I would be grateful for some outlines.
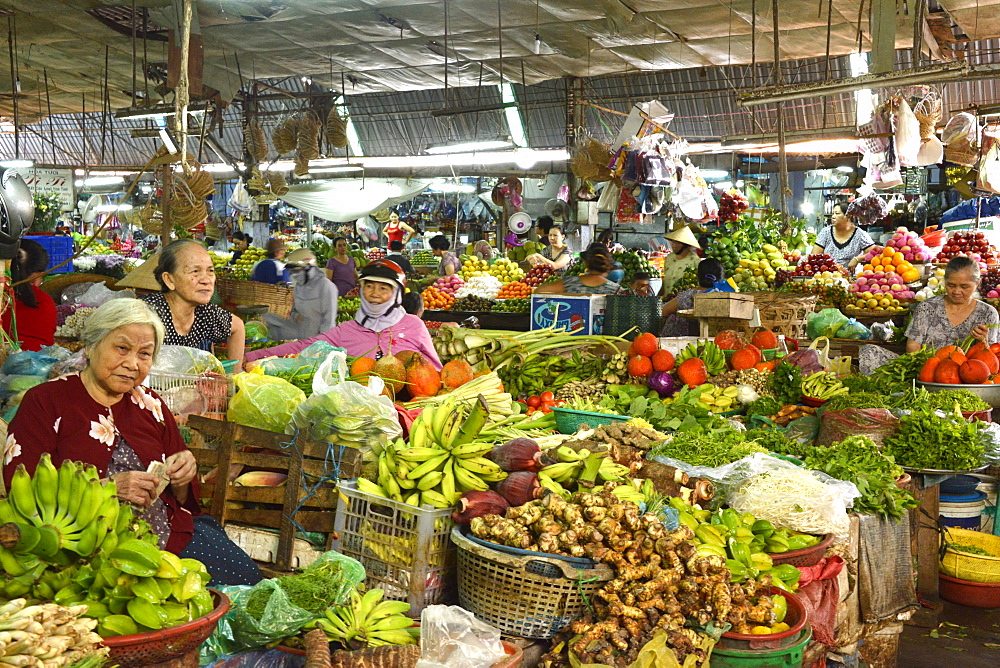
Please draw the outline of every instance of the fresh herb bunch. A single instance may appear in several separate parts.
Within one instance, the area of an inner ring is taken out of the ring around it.
[[[761,397],[749,404],[746,410],[746,415],[748,419],[756,415],[767,416],[776,415],[783,405],[771,397]]]
[[[981,466],[984,448],[980,441],[980,423],[966,421],[961,415],[952,414],[942,417],[938,412],[930,410],[918,410],[900,419],[899,427],[895,434],[885,440],[885,449],[900,465],[920,469],[967,470]]]
[[[804,461],[807,467],[821,471],[835,478],[853,482],[861,494],[854,502],[854,510],[862,513],[883,516],[895,520],[901,519],[907,510],[918,505],[910,493],[899,488],[894,481],[903,473],[902,468],[896,464],[891,455],[886,454],[867,436],[852,436],[830,446],[811,448]]]
[[[619,386],[610,385],[598,405],[620,415],[625,415],[646,420],[658,431],[667,432],[679,431],[684,432],[716,429],[729,426],[725,420],[696,405],[701,396],[685,388],[678,392],[678,399],[667,406],[658,397],[654,398],[647,396],[651,392],[642,386],[628,385]]]
[[[850,393],[837,396],[828,401],[824,407],[828,411],[840,411],[850,409],[872,409],[876,408],[889,409],[896,407],[896,400],[891,396],[873,392],[858,392],[856,393]]]
[[[991,406],[980,397],[968,389],[954,389],[929,392],[921,388],[923,395],[918,400],[920,407],[930,410],[937,409],[952,413],[957,405],[962,412],[973,412],[989,410]]]
[[[917,379],[922,368],[929,358],[936,352],[928,346],[923,346],[919,351],[903,354],[877,368],[872,374],[872,379],[898,383],[911,383]]]
[[[755,428],[747,431],[744,435],[745,440],[753,441],[773,453],[802,457],[806,451],[812,449],[812,445],[804,445],[786,436],[782,431],[772,428]]]
[[[851,375],[840,380],[852,393],[860,392],[875,393],[887,395],[898,393],[912,387],[912,383],[905,383],[867,376],[857,375]]]
[[[309,567],[299,574],[277,577],[277,584],[287,596],[289,603],[307,611],[318,615],[330,607],[339,603],[344,592],[345,574],[340,563],[334,560],[324,560]],[[273,592],[271,588],[255,587],[249,594],[246,606],[247,613],[259,621]]]
[[[723,429],[700,433],[694,432],[676,433],[674,437],[653,449],[650,454],[673,458],[695,466],[716,467],[730,463],[757,452],[767,452],[766,448],[754,441],[747,441],[743,433],[727,427]]]
[[[777,400],[782,405],[791,405],[796,404],[802,399],[801,384],[801,373],[800,368],[785,361],[781,361],[771,375],[771,386]]]
[[[281,378],[285,380],[298,388],[308,395],[312,394],[312,384],[315,373],[316,367],[310,364],[304,364],[294,369],[275,371],[267,371],[265,375]]]

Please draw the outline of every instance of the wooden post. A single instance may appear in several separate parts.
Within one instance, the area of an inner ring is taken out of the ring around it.
[[[920,505],[911,511],[912,549],[917,562],[917,578],[916,589],[922,602],[932,607],[918,609],[907,623],[916,626],[932,628],[937,627],[939,615],[943,607],[939,597],[939,535],[936,522],[939,515],[939,485],[926,486],[925,475],[914,473],[909,488]]]
[[[161,201],[162,215],[162,226],[160,236],[160,247],[163,248],[169,243],[172,233],[172,222],[170,212],[172,189],[172,183],[173,167],[172,163],[167,163],[162,166],[163,172],[163,195]]]

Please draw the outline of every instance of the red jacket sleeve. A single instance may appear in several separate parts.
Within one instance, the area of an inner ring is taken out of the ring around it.
[[[4,447],[4,481],[8,489],[11,478],[18,464],[24,464],[29,473],[33,473],[42,454],[55,451],[56,444],[56,422],[58,418],[54,405],[46,396],[42,384],[28,391],[22,400],[17,412],[8,429],[8,434]]]

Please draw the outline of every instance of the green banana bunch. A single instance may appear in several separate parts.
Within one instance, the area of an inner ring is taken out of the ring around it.
[[[437,406],[428,405],[411,425],[409,444],[400,439],[386,447],[378,457],[376,482],[359,477],[358,484],[359,491],[416,506],[427,505],[442,509],[454,507],[464,491],[489,489],[489,484],[505,479],[507,475],[500,466],[485,457],[493,448],[493,443],[477,440],[487,425],[490,410],[485,398],[479,394],[468,411],[450,397]]]
[[[701,341],[699,342],[693,342],[680,352],[676,359],[676,364],[679,366],[682,362],[692,358],[700,358],[705,362],[709,376],[713,376],[724,372],[727,368],[725,355],[721,348],[711,341]]]
[[[0,594],[9,599],[27,596],[42,601],[53,601],[62,606],[87,606],[85,616],[98,620],[97,631],[104,637],[148,631],[177,625],[205,615],[215,607],[212,597],[205,587],[211,578],[201,561],[181,558],[157,548],[157,539],[145,522],[134,517],[131,507],[118,502],[114,481],[101,482],[96,467],[66,460],[56,470],[48,454],[43,454],[32,477],[22,465],[14,472],[8,497],[0,500],[0,567],[8,577],[0,583]]]
[[[801,383],[801,391],[804,396],[815,399],[825,401],[837,396],[845,394],[849,391],[837,377],[833,372],[817,372],[802,380]]]
[[[406,630],[414,626],[414,622],[403,614],[410,610],[410,604],[404,601],[383,600],[384,593],[383,589],[372,589],[362,595],[356,590],[352,591],[351,602],[347,605],[331,607],[325,611],[325,615],[307,625],[307,628],[321,628],[331,642],[337,642],[351,649],[384,645],[406,645],[417,644],[416,637]]]

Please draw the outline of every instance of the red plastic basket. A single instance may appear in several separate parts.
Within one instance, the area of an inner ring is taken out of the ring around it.
[[[940,573],[939,578],[939,584],[940,596],[945,600],[964,606],[983,608],[995,608],[1000,607],[1000,584],[994,583],[982,583],[959,579]]]
[[[799,639],[799,634],[805,626],[808,616],[807,611],[803,604],[795,594],[772,586],[770,590],[770,594],[784,596],[787,602],[787,613],[784,621],[791,627],[787,630],[779,633],[757,635],[728,632],[724,633],[719,641],[719,647],[734,649],[779,649],[796,643]]]
[[[220,591],[210,588],[216,607],[208,614],[178,626],[146,633],[118,636],[103,639],[103,644],[109,648],[110,652],[109,660],[123,668],[135,668],[164,662],[179,658],[196,649],[213,633],[220,618],[230,609],[230,599]]]
[[[798,567],[803,567],[812,566],[818,563],[822,558],[826,550],[834,541],[834,534],[826,534],[824,538],[816,545],[798,550],[794,550],[782,553],[771,554],[772,561],[774,565],[789,564]]]

